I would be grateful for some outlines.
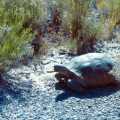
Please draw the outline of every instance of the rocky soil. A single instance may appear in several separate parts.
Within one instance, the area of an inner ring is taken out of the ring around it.
[[[18,65],[17,67],[13,68],[9,71],[5,77],[11,84],[0,88],[0,120],[120,120],[120,91],[114,87],[102,88],[97,89],[89,91],[85,93],[74,93],[68,90],[64,90],[58,87],[57,82],[54,76],[53,67],[56,64],[67,62],[71,59],[72,56],[69,56],[66,51],[66,49],[62,50],[58,49],[54,47],[49,50],[49,54],[45,57],[39,57],[35,58],[31,61],[29,61],[28,65]],[[102,40],[102,44],[99,42],[96,46],[96,50],[99,52],[106,52],[112,56],[116,61],[117,59],[116,65],[113,72],[116,76],[118,80],[119,78],[120,66],[119,62],[120,48],[120,44],[117,40],[113,42],[112,41],[104,42]]]

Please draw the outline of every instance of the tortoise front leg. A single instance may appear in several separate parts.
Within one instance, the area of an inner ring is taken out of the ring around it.
[[[66,84],[69,78],[69,76],[64,73],[56,73],[55,78],[60,82],[58,83],[62,83]]]
[[[67,87],[71,90],[78,93],[85,92],[85,90],[86,90],[84,86],[81,85],[78,81],[78,80],[73,79],[69,79],[67,83]]]

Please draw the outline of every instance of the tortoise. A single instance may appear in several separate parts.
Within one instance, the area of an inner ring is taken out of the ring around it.
[[[104,87],[109,85],[117,83],[110,71],[112,71],[114,65],[114,61],[111,56],[108,55],[104,53],[88,53],[86,54],[72,58],[70,62],[66,64],[60,65],[54,65],[54,71],[58,73],[55,74],[55,76],[61,85],[65,85],[66,86],[72,90],[80,92],[90,88]]]

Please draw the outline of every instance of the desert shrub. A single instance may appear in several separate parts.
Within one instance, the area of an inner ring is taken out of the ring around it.
[[[0,3],[0,24],[14,25],[15,24],[21,24],[21,22],[28,18],[42,19],[43,15],[42,12],[43,14],[43,9],[41,8],[43,8],[40,0],[25,0],[21,1],[15,0],[1,0]]]
[[[72,36],[73,40],[76,40],[77,54],[82,54],[86,52],[89,52],[93,50],[93,46],[97,38],[101,32],[102,28],[102,26],[101,22],[95,23],[91,20],[92,16],[91,15],[91,6],[93,1],[91,0],[84,0],[86,1],[80,0],[68,0],[64,1],[63,7],[65,11],[63,13],[63,27],[68,30],[72,33]]]
[[[43,5],[41,0],[21,0],[23,1],[15,0],[0,0],[0,62],[3,63],[9,60],[9,61],[17,58],[20,56],[21,56],[22,53],[26,44],[28,44],[28,42],[30,42],[33,35],[33,33],[30,33],[30,28],[24,29],[20,32],[21,29],[23,24],[26,20],[31,18],[40,22],[44,20],[42,20],[44,17],[43,10],[44,10],[42,5]]]
[[[104,26],[103,33],[104,33],[108,36],[106,36],[107,40],[111,35],[114,28],[118,25],[120,25],[120,0],[100,0],[97,2],[97,6],[99,10],[100,10],[102,14],[101,13],[103,20],[104,18],[103,22]]]
[[[29,30],[27,30],[21,33],[23,34],[19,35],[19,33],[17,33],[19,27],[18,26],[14,26],[11,30],[7,32],[4,38],[5,40],[1,42],[0,47],[0,56],[1,60],[10,59],[12,59],[19,56],[20,52],[25,44],[29,42],[27,41],[30,41],[31,35],[29,32]]]
[[[99,19],[96,23],[90,19],[92,18],[91,11],[91,7],[95,1],[95,0],[61,0],[63,1],[54,0],[56,1],[56,5],[60,8],[62,15],[62,25],[65,31],[68,31],[72,33],[73,40],[76,40],[77,53],[80,54],[81,54],[92,51],[94,45],[97,39],[104,39],[102,40],[110,39],[113,30],[116,26],[120,24],[120,0],[96,0],[96,6],[97,6],[99,13]],[[94,17],[93,19],[95,19]]]

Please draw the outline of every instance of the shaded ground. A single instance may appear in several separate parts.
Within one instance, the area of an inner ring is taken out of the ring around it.
[[[56,83],[57,82],[52,71],[54,64],[57,64],[67,62],[72,58],[66,54],[62,54],[58,52],[60,51],[54,47],[49,53],[48,57],[45,57],[41,60],[37,58],[36,58],[26,66],[23,65],[16,68],[11,69],[8,73],[9,76],[5,77],[14,83],[12,87],[10,88],[6,85],[6,89],[2,88],[0,90],[0,120],[119,120],[120,118],[120,91],[115,88],[111,87],[92,90],[88,92],[79,94],[68,90],[64,91],[59,88]],[[102,44],[102,48],[100,50],[98,46],[97,45],[97,50],[99,51],[103,51],[107,52],[113,56],[114,58],[119,60],[120,46],[120,45],[116,40],[116,44],[111,42],[107,43],[103,42]],[[119,71],[120,65],[118,60],[118,63],[116,63],[114,74],[118,75],[118,79],[119,77]]]

